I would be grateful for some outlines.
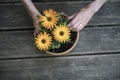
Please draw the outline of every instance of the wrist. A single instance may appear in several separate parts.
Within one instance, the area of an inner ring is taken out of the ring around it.
[[[95,13],[96,12],[103,6],[103,5],[107,0],[95,0],[95,1],[91,3],[92,7]]]

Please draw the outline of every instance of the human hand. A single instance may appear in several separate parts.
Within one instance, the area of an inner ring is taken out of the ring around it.
[[[32,1],[30,0],[22,0],[22,1],[24,4],[29,14],[33,20],[33,25],[35,29],[34,31],[34,35],[35,37],[38,33],[39,35],[40,30],[41,30],[39,26],[38,25],[39,19],[37,18],[38,14],[40,16],[41,15],[34,5]]]
[[[69,16],[69,19],[71,19],[71,21],[68,25],[69,28],[73,31],[79,31],[85,27],[91,19],[93,16],[101,7],[107,0],[96,0],[94,1],[86,7],[75,13],[71,16]]]
[[[33,20],[34,32],[34,36],[36,36],[40,33],[41,29],[38,25],[39,21],[39,19],[37,18]]]
[[[94,11],[88,7],[86,8],[84,8],[80,10],[80,11],[75,13],[71,16],[68,18],[72,21],[68,24],[68,26],[72,31],[79,31],[84,28],[92,17],[94,13]]]

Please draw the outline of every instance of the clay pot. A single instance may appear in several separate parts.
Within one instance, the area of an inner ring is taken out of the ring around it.
[[[68,53],[72,50],[73,50],[77,43],[78,43],[79,37],[79,30],[78,32],[74,32],[74,34],[76,35],[72,36],[74,40],[73,41],[72,45],[70,46],[68,46],[70,47],[62,52],[57,52],[47,51],[45,52],[51,55],[57,56],[64,55]]]

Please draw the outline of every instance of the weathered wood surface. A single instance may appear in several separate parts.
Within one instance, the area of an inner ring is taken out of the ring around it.
[[[42,55],[40,51],[35,48],[33,34],[33,30],[32,21],[20,0],[0,0],[0,80],[120,80],[120,26],[120,0],[109,0],[93,18],[89,23],[88,25],[89,27],[84,28],[80,33],[80,37],[79,41],[77,45],[72,52],[65,56],[58,57],[54,57],[49,55]],[[70,15],[88,4],[94,0],[61,0],[57,3],[56,0],[39,0],[39,1],[39,3],[34,3],[41,13],[41,11],[50,7],[55,9],[61,12],[62,11]],[[34,1],[38,1],[38,0],[34,0]],[[61,10],[61,6],[63,7]]]
[[[23,5],[24,4],[4,4],[2,5],[1,3],[0,8],[0,30],[11,29],[24,29],[33,28],[32,19],[31,19]],[[120,3],[116,2],[109,2],[105,4],[101,9],[93,18],[89,23],[88,26],[105,25],[119,25],[120,23]],[[84,1],[80,2],[66,2],[68,3],[62,2],[58,3],[54,2],[50,3],[40,3],[36,4],[36,5],[40,12],[45,9],[52,8],[53,8],[60,12],[64,12],[69,15],[73,14],[75,12],[81,8],[86,6],[86,5],[90,3],[89,1]],[[61,9],[61,7],[62,6],[65,8]]]
[[[63,2],[68,1],[95,1],[93,0],[33,0],[31,1],[40,2],[58,2],[65,1]],[[10,3],[11,2],[16,3],[17,2],[21,2],[21,0],[0,0],[0,2],[5,2]],[[108,0],[108,2],[119,2],[120,0]]]
[[[73,1],[85,1],[83,0],[31,0],[34,2],[60,2]],[[0,0],[0,2],[4,2],[5,4],[5,2],[9,3],[13,2],[11,3],[18,3],[19,2],[20,4],[21,0]],[[95,1],[93,0],[84,0],[87,1]]]
[[[101,55],[97,56],[93,55],[91,56],[87,56],[65,57],[47,58],[30,59],[26,59],[10,60],[6,60],[0,61],[0,80],[120,80],[120,54],[116,54],[118,55]]]
[[[97,54],[101,53],[102,54],[110,52],[120,52],[120,27],[116,26],[112,27],[98,27],[90,28],[86,28],[80,32],[80,38],[78,43],[76,47],[69,55],[73,55],[90,54]],[[6,31],[0,32],[0,38],[1,36],[0,43],[0,59],[7,58],[11,58],[28,57],[35,57],[44,56],[40,54],[42,53],[40,51],[35,48],[33,34],[33,30],[27,30],[29,31],[24,30],[26,31]]]

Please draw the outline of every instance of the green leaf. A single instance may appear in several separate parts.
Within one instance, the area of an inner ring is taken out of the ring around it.
[[[40,15],[35,16],[38,18],[40,18]]]
[[[47,30],[46,29],[42,27],[43,28],[41,28],[43,32],[47,32]]]
[[[55,48],[57,49],[61,47],[61,44],[58,42],[54,40],[53,39],[53,44],[52,49],[56,49]]]
[[[57,48],[57,49],[61,47],[60,43],[58,44],[57,45],[56,43],[55,48]]]
[[[41,23],[39,21],[37,25],[40,27],[41,27]]]
[[[67,24],[67,22],[64,22],[63,25],[66,26]]]

